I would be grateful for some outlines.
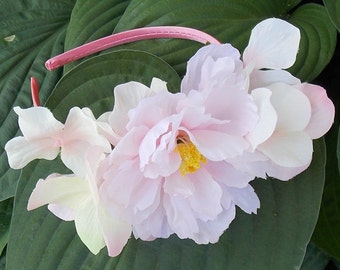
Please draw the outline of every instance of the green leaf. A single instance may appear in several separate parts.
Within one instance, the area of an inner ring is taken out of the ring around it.
[[[306,254],[304,258],[303,264],[301,266],[300,270],[324,270],[330,259],[331,258],[322,251],[315,245],[313,243],[309,243],[307,247]]]
[[[51,73],[47,73],[44,67],[44,61],[56,54],[62,51],[66,28],[73,5],[73,1],[42,1],[24,1],[26,0],[14,1],[6,0],[2,2],[2,8],[0,12],[0,89],[0,133],[1,131],[0,142],[1,147],[0,154],[0,201],[4,200],[14,195],[20,171],[10,169],[7,160],[7,156],[4,151],[4,147],[7,141],[14,137],[18,134],[17,116],[12,109],[13,106],[30,107],[32,103],[30,95],[30,85],[29,80],[31,76],[35,76],[41,84],[41,100],[44,102],[50,93],[60,75],[59,72]]]
[[[73,9],[69,26],[67,30],[65,41],[65,51],[102,37],[112,34],[115,27],[124,12],[130,1],[131,0],[98,1],[94,6],[93,2],[84,0],[78,0]],[[81,61],[77,61],[69,64],[64,67],[64,71],[67,72],[78,63]]]
[[[13,198],[11,198],[4,201],[0,202],[0,256],[8,242],[8,237],[10,224],[13,206]]]
[[[340,171],[339,166],[340,146],[340,138],[339,125],[337,122],[326,136],[327,154],[326,179],[321,207],[318,222],[313,235],[313,242],[328,254],[340,261],[340,226],[339,228],[340,220],[340,200],[339,196],[340,192]]]
[[[329,15],[333,23],[339,32],[340,32],[340,0],[323,0],[324,4]]]
[[[301,31],[301,38],[300,47],[295,64],[288,70],[294,74],[303,81],[311,81],[317,77],[329,62],[333,56],[336,44],[336,30],[332,24],[323,6],[314,4],[306,4],[297,9],[292,15],[289,21],[299,27]]]

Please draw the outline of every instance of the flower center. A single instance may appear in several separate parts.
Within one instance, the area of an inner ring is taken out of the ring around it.
[[[205,157],[199,152],[195,145],[191,142],[187,142],[183,140],[178,140],[176,151],[180,154],[182,161],[180,168],[181,174],[184,176],[189,173],[192,173],[196,171],[201,167],[201,162],[206,163],[207,161]]]

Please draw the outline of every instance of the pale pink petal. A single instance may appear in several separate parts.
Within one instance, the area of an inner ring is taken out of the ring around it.
[[[220,186],[211,176],[205,169],[201,168],[201,169],[191,174],[186,175],[186,177],[182,177],[182,181],[191,181],[194,186],[194,193],[187,198],[192,208],[196,213],[197,218],[203,221],[213,220],[222,212],[221,199],[222,195],[222,191]]]
[[[209,172],[215,181],[216,181],[224,185],[231,187],[235,187],[242,188],[248,185],[249,182],[254,179],[254,176],[252,176],[239,170],[237,170],[232,166],[228,163],[224,161],[215,162],[209,161],[205,166],[205,167]]]
[[[257,88],[265,87],[274,83],[280,82],[291,85],[299,84],[300,80],[292,75],[287,71],[278,69],[279,70],[254,70],[251,72],[249,80],[250,80],[250,84],[249,89],[251,90]]]
[[[30,162],[35,159],[43,159],[52,160],[56,158],[59,152],[60,147],[53,144],[55,143],[54,139],[48,138],[43,138],[29,141],[25,138],[20,136],[12,139],[6,143],[5,148],[8,157],[8,161],[11,168],[16,169],[20,169],[26,166]]]
[[[291,179],[302,172],[308,168],[312,159],[312,156],[310,160],[310,161],[303,166],[297,167],[286,167],[280,166],[270,161],[269,160],[266,164],[266,171],[267,175],[275,178],[281,180],[286,181]]]
[[[94,204],[90,197],[88,200],[83,202],[82,207],[78,210],[77,215],[75,219],[75,225],[77,233],[82,241],[92,253],[96,255],[105,245],[101,223],[101,221],[98,217],[97,209]]]
[[[188,134],[190,139],[197,148],[201,154],[209,160],[215,161],[219,161],[234,157],[238,155],[241,155],[244,150],[250,146],[243,137],[239,136],[234,136],[226,134],[221,132],[208,130],[193,130]]]
[[[199,50],[196,53],[188,62],[186,75],[184,77],[182,81],[181,88],[181,92],[188,94],[191,90],[195,90],[204,91],[209,84],[209,78],[214,77],[217,79],[223,80],[227,77],[228,78],[241,64],[240,59],[240,55],[237,49],[236,49],[229,44],[215,45],[217,44],[212,44],[203,47]],[[210,72],[212,67],[215,71]],[[203,70],[208,72],[203,72]],[[224,76],[219,76],[224,74]]]
[[[253,213],[257,214],[257,209],[260,208],[260,203],[259,199],[254,190],[250,185],[245,186],[247,187],[241,188],[235,188],[229,187],[228,186],[227,191],[236,205],[240,207],[243,211],[249,214]]]
[[[282,133],[274,134],[271,138],[264,143],[258,146],[258,149],[266,155],[275,163],[281,166],[286,167],[300,167],[305,165],[310,162],[312,155],[313,149],[312,140],[306,132],[298,132]]]
[[[194,234],[199,232],[199,229],[196,218],[187,200],[181,196],[174,196],[164,195],[164,207],[167,215],[170,228],[176,233],[179,238],[183,239],[188,238],[193,238]]]
[[[224,209],[223,211],[216,219],[203,222],[199,220],[198,221],[199,228],[199,232],[194,234],[192,238],[197,244],[217,243],[220,237],[223,233],[229,226],[232,221],[234,220],[236,212],[235,209],[235,205],[233,204],[232,203],[228,209]]]
[[[186,198],[192,195],[195,191],[194,184],[191,180],[191,179],[185,176],[182,176],[180,172],[178,170],[177,172],[167,177],[163,187],[164,187],[164,192],[170,196],[174,196],[175,197],[180,196],[184,198]]]
[[[257,88],[252,91],[251,94],[258,108],[259,119],[254,129],[249,132],[246,137],[250,143],[253,149],[254,149],[260,144],[266,140],[271,136],[275,129],[278,119],[277,114],[271,103],[270,99],[271,95],[271,90],[264,88]]]
[[[60,133],[63,128],[63,124],[55,119],[53,115],[49,109],[45,107],[33,107],[26,109],[22,109],[19,107],[14,107],[14,110],[18,116],[18,120],[19,126],[25,138],[29,140],[34,139],[50,137],[54,136],[55,138]]]
[[[82,202],[87,200],[90,195],[90,190],[88,184],[85,180],[76,177],[68,176],[60,176],[56,177],[50,177],[45,180],[39,180],[29,199],[27,209],[32,210],[46,204],[58,204],[71,209],[77,211],[82,204]],[[61,218],[63,214],[58,215],[58,211],[56,210],[57,216]]]
[[[254,65],[255,69],[269,68],[272,69],[284,69],[288,68],[294,64],[299,46],[300,38],[300,32],[298,28],[283,20],[275,18],[269,18],[259,23],[253,28],[248,45],[243,54],[243,60],[246,65]]]
[[[312,113],[311,118],[306,128],[307,133],[311,136],[312,139],[316,139],[322,136],[329,130],[332,125],[334,120],[335,110],[334,104],[332,102],[327,96],[326,90],[320,86],[306,83],[295,86],[299,89],[307,96],[311,104],[312,109]]]
[[[98,217],[99,218],[104,240],[107,247],[109,256],[113,257],[119,255],[126,244],[131,234],[132,229],[130,224],[123,219],[119,216],[113,216],[109,215],[103,207],[98,208]]]
[[[158,79],[154,78],[151,85],[151,89],[144,85],[138,82],[133,81],[123,84],[116,86],[114,90],[115,100],[115,104],[112,113],[109,117],[109,121],[113,129],[118,135],[123,136],[126,132],[126,126],[128,122],[128,113],[131,109],[136,108],[140,101],[145,98],[151,96],[155,95],[156,93],[163,92],[167,90],[165,83]]]
[[[95,120],[93,116],[91,117],[87,115],[86,110],[84,111],[77,107],[72,107],[68,115],[66,120],[62,138],[63,140],[63,148],[74,143],[74,142],[81,141],[86,142],[90,145],[103,147],[103,151],[108,153],[111,152],[111,146],[109,142],[105,137],[98,134],[97,125]]]
[[[281,132],[292,131],[301,131],[305,129],[309,122],[311,117],[311,105],[309,100],[306,95],[294,87],[283,83],[276,83],[267,87],[272,91],[271,102],[276,111],[278,118],[276,130]]]

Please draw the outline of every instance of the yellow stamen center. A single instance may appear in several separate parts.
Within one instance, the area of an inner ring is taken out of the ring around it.
[[[195,145],[191,142],[187,142],[181,141],[181,142],[177,144],[176,151],[178,151],[181,157],[182,161],[180,168],[181,174],[184,176],[189,173],[193,173],[201,167],[201,162],[206,163],[207,161],[205,157],[199,152]]]

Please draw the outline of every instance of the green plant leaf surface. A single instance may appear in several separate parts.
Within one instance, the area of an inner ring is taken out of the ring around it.
[[[9,230],[11,218],[13,206],[13,198],[10,198],[6,200],[1,202],[0,203],[0,255],[1,255],[6,245],[7,245],[8,239]]]
[[[327,152],[326,179],[319,219],[313,235],[313,242],[328,254],[338,260],[340,260],[340,245],[339,241],[340,237],[340,200],[339,196],[340,192],[340,169],[338,169],[340,150],[339,151],[340,139],[339,126],[337,122],[326,136]]]
[[[323,0],[324,4],[329,15],[332,21],[339,32],[340,32],[340,0]]]
[[[4,150],[5,143],[18,134],[17,116],[12,109],[15,106],[28,107],[32,106],[30,91],[30,77],[35,76],[41,85],[40,97],[43,103],[50,93],[60,75],[60,72],[48,73],[44,66],[44,62],[53,55],[60,53],[63,49],[66,28],[73,5],[75,1],[6,1],[1,3],[5,8],[1,8],[0,13],[0,130],[0,165],[0,201],[8,198],[14,195],[16,185],[19,177],[20,171],[10,169],[7,160],[7,156]]]
[[[327,264],[329,263],[330,257],[321,250],[314,244],[313,243],[309,243],[307,247],[306,254],[304,258],[303,264],[301,266],[300,270],[324,270]]]

